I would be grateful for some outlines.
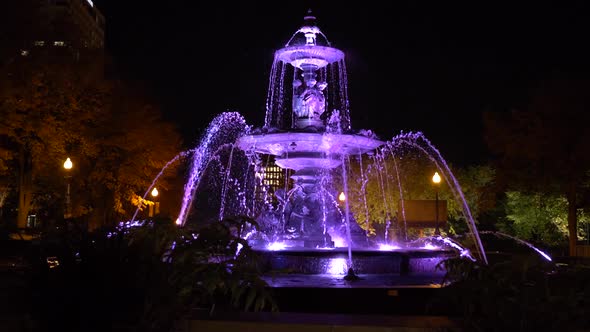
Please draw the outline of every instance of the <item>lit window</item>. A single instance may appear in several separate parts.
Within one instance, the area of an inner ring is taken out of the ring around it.
[[[44,46],[45,42],[43,41],[35,41],[34,44],[36,46],[40,46],[40,47]]]
[[[58,46],[60,47],[65,46],[65,42],[63,41],[54,41],[54,46]]]
[[[26,226],[29,228],[34,228],[38,225],[37,218],[35,214],[31,214],[33,215],[28,215],[27,218]]]

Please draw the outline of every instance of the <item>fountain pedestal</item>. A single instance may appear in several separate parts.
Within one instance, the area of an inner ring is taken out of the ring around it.
[[[281,168],[295,171],[291,177],[294,181],[294,188],[298,189],[290,198],[286,197],[285,201],[289,201],[290,206],[285,210],[285,233],[282,237],[291,242],[295,241],[307,248],[314,248],[334,245],[328,233],[329,228],[344,237],[340,228],[344,228],[345,208],[333,204],[335,200],[329,188],[322,181],[329,171],[342,165],[343,161],[350,155],[359,155],[375,149],[384,143],[374,138],[352,134],[320,133],[301,132],[299,129],[285,132],[242,136],[237,143],[241,149],[255,153],[271,155],[275,156],[275,164]],[[366,235],[351,216],[349,220],[353,245],[358,246],[366,245]]]

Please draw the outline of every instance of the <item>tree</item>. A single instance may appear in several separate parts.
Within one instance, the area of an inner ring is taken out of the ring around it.
[[[55,176],[68,149],[68,144],[84,141],[80,129],[102,116],[103,109],[98,101],[104,94],[104,90],[97,79],[98,72],[97,65],[80,62],[74,63],[62,57],[60,61],[45,61],[45,57],[35,58],[24,57],[2,68],[3,81],[0,85],[0,134],[3,138],[4,148],[11,151],[11,157],[7,158],[15,161],[14,169],[18,175],[16,183],[18,190],[18,208],[17,227],[23,228],[35,194],[34,181],[37,175]],[[43,170],[52,170],[48,172],[39,172]]]
[[[576,254],[577,231],[577,217],[583,192],[588,189],[583,185],[587,178],[587,173],[590,168],[590,155],[587,148],[590,143],[590,133],[586,128],[590,118],[588,110],[589,100],[589,82],[580,80],[554,79],[542,82],[533,92],[525,107],[507,113],[495,112],[488,112],[484,114],[485,135],[488,146],[498,157],[498,176],[506,188],[520,191],[539,192],[550,194],[562,195],[567,199],[568,213],[569,252],[572,256]]]
[[[400,149],[394,156],[389,154],[373,156],[364,156],[360,159],[351,161],[348,166],[348,173],[349,207],[361,227],[371,233],[388,221],[393,221],[394,215],[398,219],[396,227],[403,228],[403,221],[402,216],[396,216],[402,198],[406,200],[432,200],[435,195],[431,179],[436,167],[433,163],[425,154],[414,149],[404,151]],[[490,201],[490,192],[488,188],[494,180],[494,171],[489,165],[468,167],[464,169],[451,167],[462,188],[463,194],[474,217],[479,213],[489,210],[493,205]],[[440,198],[448,201],[448,213],[450,218],[465,223],[461,202],[456,201],[452,194],[448,189],[448,184],[444,184],[439,193]],[[455,226],[453,232],[458,231],[459,227]],[[466,225],[459,230],[467,230]]]
[[[92,139],[88,149],[84,149],[85,154],[83,167],[85,176],[83,182],[79,184],[81,189],[88,194],[85,204],[91,212],[90,227],[96,227],[114,221],[114,218],[130,218],[137,207],[130,203],[136,195],[142,196],[165,165],[180,152],[181,141],[175,127],[162,119],[155,102],[146,97],[143,89],[130,87],[126,82],[113,82],[109,104],[108,117],[101,119],[99,125],[88,129],[87,136]],[[172,164],[157,184],[160,189],[165,189],[167,184],[165,175],[174,174],[176,164]]]
[[[568,231],[567,224],[567,200],[563,197],[556,197],[539,193],[530,194],[512,191],[506,192],[506,207],[507,219],[512,223],[508,224],[499,225],[502,230],[508,233],[513,233],[520,238],[534,242],[541,242],[550,245],[559,245],[565,238]]]
[[[129,88],[128,83],[105,78],[103,74],[104,68],[101,55],[89,53],[76,59],[61,56],[55,57],[41,54],[37,57],[23,57],[2,68],[3,79],[0,83],[0,133],[2,148],[9,152],[0,165],[9,164],[16,178],[15,185],[18,190],[18,207],[17,227],[25,228],[26,218],[34,204],[44,202],[48,206],[60,206],[63,200],[64,185],[62,163],[66,156],[72,156],[76,163],[72,180],[74,216],[89,215],[92,228],[123,216],[131,217],[130,201],[133,195],[143,194],[165,163],[179,152],[180,139],[173,126],[162,120],[155,102],[147,98],[144,90]],[[165,186],[164,178],[160,185]]]
[[[460,184],[464,196],[470,209],[472,215],[480,224],[479,228],[482,226],[486,227],[486,220],[485,216],[492,211],[498,209],[495,202],[496,191],[495,182],[496,178],[495,169],[488,165],[475,165],[460,168],[451,167],[455,176]],[[454,200],[449,201],[450,219],[450,226],[454,233],[461,233],[466,230],[466,221],[460,212],[461,206]]]
[[[401,198],[405,200],[414,199],[426,199],[430,193],[434,196],[431,186],[429,187],[429,175],[434,166],[428,159],[421,155],[407,154],[393,157],[388,154],[383,155],[379,154],[374,156],[363,156],[357,160],[353,160],[347,165],[348,197],[349,208],[360,226],[371,234],[375,234],[377,228],[383,228],[387,222],[395,222],[394,217],[398,218],[398,224],[390,226],[401,227],[402,220],[400,216],[396,216]],[[341,179],[334,182],[341,183]]]

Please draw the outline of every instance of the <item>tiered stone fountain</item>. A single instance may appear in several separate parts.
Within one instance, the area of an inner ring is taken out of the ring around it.
[[[440,276],[435,270],[435,265],[444,258],[460,254],[457,250],[448,248],[416,248],[401,250],[379,250],[353,218],[347,204],[336,201],[335,173],[341,175],[339,187],[347,191],[346,162],[350,158],[375,153],[386,144],[366,129],[354,133],[351,127],[348,106],[346,71],[343,52],[333,47],[315,23],[316,18],[310,14],[305,17],[303,26],[294,34],[285,47],[276,51],[271,77],[267,105],[265,126],[239,138],[236,145],[249,154],[274,156],[275,164],[289,172],[293,185],[286,190],[275,193],[280,201],[278,209],[278,227],[273,227],[274,233],[260,237],[252,236],[250,243],[264,254],[267,270],[290,270],[289,279],[271,278],[274,285],[287,286],[297,279],[298,286],[323,284],[321,275],[340,275],[348,272],[349,281],[354,279],[352,267],[358,273],[370,275],[406,275],[411,272]],[[384,283],[383,278],[374,278],[372,283]],[[336,238],[344,240],[344,245],[336,243]],[[422,279],[419,283],[433,283]]]
[[[315,22],[315,17],[308,13],[303,24],[284,47],[276,51],[271,73],[264,126],[252,129],[241,115],[235,112],[222,113],[210,123],[197,147],[181,153],[168,162],[145,193],[144,199],[168,166],[182,157],[191,156],[191,163],[177,224],[196,226],[234,216],[247,216],[256,220],[259,226],[241,234],[262,257],[269,285],[279,288],[346,288],[440,287],[445,271],[438,269],[439,263],[448,257],[465,257],[487,263],[487,257],[473,218],[458,181],[439,152],[422,133],[402,133],[387,141],[380,140],[369,130],[353,130],[350,120],[344,52],[332,46]],[[407,235],[407,226],[404,206],[405,194],[403,159],[411,159],[418,154],[427,160],[429,171],[437,170],[460,209],[469,231],[461,239],[469,248],[453,239],[437,235],[410,239]],[[264,183],[264,161],[273,161],[292,181],[271,191]],[[384,205],[377,207],[381,214],[370,216],[366,190],[372,180]],[[385,221],[385,236],[378,238],[365,233],[370,221]],[[355,192],[357,202],[364,202],[364,212],[351,212],[349,194]],[[389,225],[399,232],[395,241],[388,236]],[[357,168],[356,179],[350,179],[350,167]],[[545,259],[551,261],[547,255],[528,244]],[[139,208],[129,224],[133,224]],[[390,217],[397,214],[395,221]]]

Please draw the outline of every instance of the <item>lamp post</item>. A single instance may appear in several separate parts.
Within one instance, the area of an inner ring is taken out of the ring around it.
[[[149,216],[152,217],[155,215],[157,215],[159,212],[159,202],[156,200],[159,194],[159,192],[155,186],[151,192],[151,195],[154,201],[154,205],[152,206],[150,206],[150,211]]]
[[[67,184],[66,193],[66,200],[64,218],[66,219],[71,218],[71,213],[70,188],[71,176],[69,172],[73,168],[73,164],[70,158],[68,156],[63,165],[64,170],[65,168],[66,174],[64,177],[66,180],[66,186]]]
[[[440,235],[439,224],[439,220],[438,193],[439,185],[441,181],[441,178],[438,173],[439,172],[435,172],[432,178],[432,182],[434,183],[435,193],[435,235]]]

